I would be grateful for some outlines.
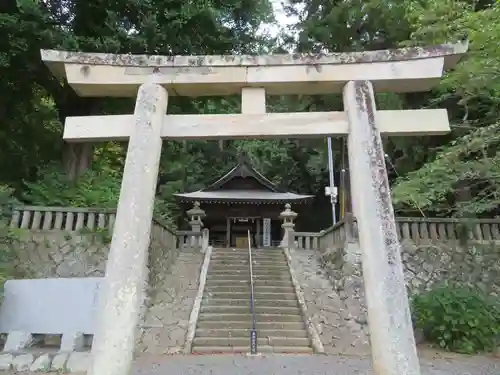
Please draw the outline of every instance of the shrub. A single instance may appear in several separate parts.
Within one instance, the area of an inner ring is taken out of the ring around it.
[[[500,333],[500,310],[497,302],[478,289],[449,285],[444,285],[414,297],[412,303],[412,308],[416,327],[422,330],[425,338],[428,342],[436,344],[442,348],[451,351],[470,354],[477,352],[493,350],[497,346]]]
[[[31,204],[47,206],[115,208],[119,197],[121,181],[120,177],[109,171],[101,171],[96,167],[88,170],[74,182],[70,181],[67,177],[62,166],[58,164],[53,164],[39,170],[38,177],[35,182],[25,182],[26,188],[23,198]]]

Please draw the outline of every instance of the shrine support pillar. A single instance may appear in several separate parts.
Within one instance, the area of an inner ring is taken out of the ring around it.
[[[374,375],[420,375],[420,369],[413,332],[400,252],[400,243],[398,238],[381,137],[376,122],[376,109],[372,84],[367,81],[351,81],[343,88],[344,106],[349,121],[348,152],[353,203],[353,210],[358,222],[359,240],[362,253],[362,264],[371,344]]]
[[[89,375],[126,375],[130,373],[136,341],[136,333],[139,317],[140,308],[144,300],[147,272],[147,262],[154,203],[162,144],[161,131],[167,107],[168,97],[166,90],[158,84],[146,83],[139,87],[134,114],[134,127],[129,141],[115,223],[106,269],[106,273],[101,285],[100,310],[97,329],[95,333],[92,348],[92,359],[89,369]]]

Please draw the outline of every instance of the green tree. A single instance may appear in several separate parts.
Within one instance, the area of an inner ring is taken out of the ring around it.
[[[500,154],[498,150],[500,145],[500,54],[497,43],[500,39],[500,7],[486,2],[428,1],[408,8],[407,18],[411,20],[414,30],[409,44],[425,44],[441,42],[460,38],[467,33],[470,40],[470,50],[467,56],[454,71],[447,74],[429,102],[431,106],[447,106],[452,124],[452,133],[444,139],[437,152],[432,152],[426,163],[421,167],[398,180],[393,191],[395,202],[402,206],[418,206],[435,214],[464,216],[500,214]]]

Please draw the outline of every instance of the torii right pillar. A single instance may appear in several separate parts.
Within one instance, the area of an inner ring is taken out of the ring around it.
[[[362,253],[362,263],[374,373],[378,375],[420,375],[420,369],[412,325],[400,251],[400,246],[397,231],[381,136],[376,121],[376,108],[373,87],[370,81],[351,81],[346,84],[343,92],[345,109],[349,123],[348,142],[348,152],[350,171],[351,192],[353,197],[353,210],[358,222],[359,240]]]

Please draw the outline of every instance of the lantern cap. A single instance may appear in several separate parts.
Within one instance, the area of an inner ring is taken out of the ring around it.
[[[283,219],[293,219],[297,217],[297,213],[291,210],[291,206],[288,202],[285,206],[285,209],[282,213],[281,211],[280,218]]]
[[[206,215],[205,211],[200,208],[200,203],[197,201],[195,201],[194,204],[193,208],[192,208],[186,212],[189,216],[193,217],[194,216],[205,217]]]

